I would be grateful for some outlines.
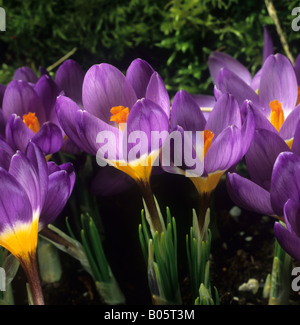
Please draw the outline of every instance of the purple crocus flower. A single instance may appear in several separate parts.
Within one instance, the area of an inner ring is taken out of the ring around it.
[[[261,69],[255,74],[253,78],[249,70],[240,62],[231,56],[225,53],[221,52],[215,51],[210,56],[208,60],[208,64],[211,77],[214,84],[218,84],[218,77],[220,70],[225,68],[233,73],[241,79],[255,91],[259,88],[259,84],[261,75]],[[273,54],[273,42],[268,29],[264,26],[264,37],[263,58],[262,63],[264,63],[269,55]]]
[[[92,66],[87,72],[84,79],[82,97],[84,110],[67,96],[59,96],[56,103],[56,108],[59,121],[67,136],[82,150],[97,157],[97,161],[101,165],[108,163],[129,176],[138,183],[145,197],[149,198],[149,180],[153,163],[158,156],[161,145],[159,138],[152,137],[155,132],[157,137],[164,131],[168,132],[170,103],[168,94],[161,78],[148,63],[140,59],[133,61],[127,70],[126,76],[114,66],[104,63]],[[153,228],[160,230],[158,216],[153,216],[154,222]],[[129,139],[134,135],[135,139]]]
[[[44,155],[36,144],[32,142],[29,143],[24,153],[20,151],[15,152],[5,141],[0,140],[0,153],[1,151],[0,163],[0,245],[7,249],[18,259],[26,274],[32,290],[33,298],[36,304],[43,304],[43,299],[41,295],[39,283],[37,279],[36,258],[36,250],[38,231],[53,221],[62,210],[68,199],[72,191],[75,175],[71,164],[59,166],[54,165],[54,163],[47,163]]]
[[[59,126],[50,120],[55,119],[55,113],[54,106],[55,100],[58,95],[58,88],[51,78],[44,74],[34,86],[23,80],[14,80],[9,83],[6,89],[3,100],[3,116],[6,123],[6,128],[5,133],[7,141],[14,150],[18,150],[25,151],[29,141],[37,143],[45,155],[52,154],[60,150],[63,140],[62,133]]]
[[[300,234],[299,221],[300,216],[299,212],[300,204],[299,178],[300,162],[300,157],[294,153],[284,152],[279,155],[274,165],[271,190],[271,201],[273,209],[284,216],[285,227],[282,223],[275,222],[274,227],[274,234],[282,248],[290,255],[300,261],[300,253],[299,249],[300,245]]]
[[[226,69],[221,70],[218,77],[218,88],[220,92],[227,92],[233,94],[241,105],[245,99],[251,100],[255,111],[255,118],[257,127],[272,130],[280,135],[287,143],[291,147],[297,124],[300,119],[300,105],[296,106],[298,95],[298,90],[297,81],[294,69],[288,58],[280,54],[268,56],[262,67],[259,90],[257,93],[234,73]]]
[[[199,194],[200,200],[200,211],[199,215],[200,221],[200,230],[203,225],[205,215],[210,199],[211,194],[216,187],[222,175],[230,168],[240,161],[247,151],[252,140],[255,125],[252,110],[247,111],[247,116],[242,123],[241,111],[237,102],[232,95],[224,94],[220,96],[211,112],[207,121],[192,96],[182,89],[175,95],[172,106],[171,115],[171,131],[177,130],[184,135],[184,131],[191,131],[194,133],[198,131],[203,131],[204,135],[204,143],[202,149],[203,156],[197,157],[198,145],[191,137],[190,144],[194,151],[194,157],[200,160],[198,165],[201,166],[202,160],[204,164],[203,174],[194,175],[190,178]],[[185,170],[174,165],[169,168],[163,167],[166,171],[181,174],[185,174]]]

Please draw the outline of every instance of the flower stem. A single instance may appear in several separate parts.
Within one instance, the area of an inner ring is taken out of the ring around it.
[[[146,181],[146,182],[142,181],[137,183],[138,184],[145,202],[149,212],[151,219],[151,225],[153,232],[157,231],[159,235],[160,235],[163,230],[159,215],[154,198],[151,187],[150,182]]]
[[[40,279],[36,255],[36,252],[32,253],[31,251],[26,259],[20,259],[20,263],[26,275],[30,288],[33,300],[34,305],[44,305],[44,300]]]

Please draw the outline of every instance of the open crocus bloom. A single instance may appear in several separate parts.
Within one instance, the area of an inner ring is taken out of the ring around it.
[[[69,138],[84,151],[97,157],[98,164],[104,167],[108,164],[127,174],[139,184],[143,190],[148,186],[153,163],[158,156],[163,139],[161,137],[164,130],[167,134],[169,123],[168,119],[170,107],[169,97],[163,82],[158,74],[145,61],[138,59],[133,61],[127,71],[126,76],[113,66],[104,63],[92,66],[85,75],[82,94],[84,110],[66,96],[58,96],[56,104],[57,114],[61,125]]]
[[[45,155],[52,154],[60,150],[63,141],[61,129],[55,122],[55,110],[53,110],[56,97],[59,93],[56,85],[50,77],[44,74],[34,86],[22,80],[14,80],[9,83],[6,89],[3,100],[3,114],[6,125],[6,140],[14,150],[20,150],[24,152],[27,146],[29,141],[37,143]]]
[[[220,92],[227,92],[233,94],[241,106],[245,99],[251,100],[255,108],[255,119],[260,128],[264,128],[278,133],[287,143],[291,148],[297,124],[300,119],[300,105],[296,106],[298,98],[298,88],[297,81],[294,69],[288,58],[280,54],[268,56],[262,67],[259,88],[257,93],[248,85],[234,73],[225,68],[219,72],[217,86]]]
[[[55,166],[50,162],[48,166],[45,157],[38,146],[30,141],[24,153],[20,151],[15,152],[6,142],[0,139],[0,180],[0,245],[7,249],[18,259],[24,270],[28,278],[30,285],[35,285],[35,280],[36,274],[34,274],[38,231],[54,220],[62,210],[68,199],[73,189],[75,175],[71,164],[59,166]],[[33,287],[33,295],[36,293]]]
[[[222,175],[230,168],[240,161],[247,151],[252,140],[254,129],[254,118],[251,110],[248,111],[243,123],[240,109],[236,101],[232,95],[226,94],[221,95],[217,101],[207,121],[205,119],[199,107],[187,92],[181,90],[176,94],[172,104],[171,117],[171,131],[178,130],[185,136],[184,131],[190,131],[194,134],[198,131],[203,131],[203,141],[199,143],[195,142],[195,136],[190,137],[190,143],[185,142],[186,146],[190,145],[194,151],[195,163],[199,160],[198,166],[203,165],[204,168],[190,178],[198,191],[201,203],[200,208],[200,229],[203,224],[205,213],[208,206],[211,193],[216,187]],[[183,169],[174,164],[169,168],[163,165],[163,167],[166,171],[186,175],[186,165]],[[202,153],[199,157],[199,152]]]

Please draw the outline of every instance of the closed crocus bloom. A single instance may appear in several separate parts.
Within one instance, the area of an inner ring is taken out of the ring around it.
[[[35,304],[44,304],[38,273],[36,261],[36,251],[38,231],[54,220],[62,210],[72,190],[74,182],[74,173],[71,166],[56,167],[48,166],[45,157],[38,146],[30,141],[24,153],[20,151],[15,152],[6,142],[0,140],[0,150],[1,154],[0,163],[0,176],[1,180],[0,184],[0,244],[14,255],[19,261],[25,272],[32,291],[33,299]],[[57,196],[59,196],[61,200],[57,200]],[[60,173],[58,171],[64,170],[64,172]]]
[[[149,181],[153,163],[158,156],[161,145],[159,137],[164,130],[167,134],[169,122],[168,120],[170,107],[169,97],[162,80],[146,61],[138,59],[132,62],[127,71],[126,76],[113,66],[105,63],[92,66],[85,75],[82,96],[84,110],[69,98],[65,96],[59,96],[56,103],[56,108],[59,121],[66,134],[78,147],[92,155],[97,156],[98,163],[103,166],[108,164],[123,172],[137,182],[141,189],[151,215],[153,228],[161,232],[161,227],[152,194],[149,194],[150,188]]]
[[[220,71],[225,68],[236,75],[254,90],[256,91],[259,87],[259,85],[261,74],[261,68],[252,78],[251,74],[247,68],[240,62],[231,56],[225,53],[214,51],[210,56],[208,60],[208,64],[210,73],[214,84],[218,84],[218,75]],[[264,26],[264,39],[263,56],[262,63],[264,63],[268,57],[268,56],[273,54],[273,42],[268,29]]]
[[[275,222],[274,227],[274,233],[279,243],[286,252],[298,260],[300,260],[300,253],[299,249],[300,241],[300,229],[299,225],[300,217],[300,195],[299,186],[300,156],[290,152],[280,153],[274,165],[271,188],[271,202],[274,209],[277,213],[283,215],[285,226],[283,223]]]
[[[208,120],[206,121],[199,107],[188,93],[182,90],[177,93],[173,101],[171,115],[171,131],[180,129],[184,137],[185,135],[184,131],[191,131],[194,133],[198,131],[203,131],[202,150],[199,151],[198,144],[191,138],[190,144],[195,152],[194,156],[199,160],[199,166],[203,165],[203,173],[194,175],[190,178],[198,192],[200,200],[199,225],[200,229],[203,226],[205,214],[209,204],[211,194],[216,187],[222,175],[230,168],[240,161],[247,151],[252,140],[254,129],[254,118],[251,110],[248,111],[243,123],[240,109],[235,99],[231,95],[227,94],[222,95],[218,100],[209,116]],[[181,168],[173,165],[171,168],[162,167],[167,171],[182,174],[186,174]]]

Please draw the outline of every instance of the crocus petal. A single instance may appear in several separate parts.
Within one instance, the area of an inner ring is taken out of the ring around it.
[[[208,119],[210,112],[213,108],[216,102],[216,100],[214,96],[198,94],[192,94],[192,96],[195,102],[197,103],[201,110],[206,120],[208,120]]]
[[[6,139],[10,146],[15,150],[20,150],[24,152],[25,151],[30,140],[31,139],[33,138],[35,134],[32,130],[27,127],[23,121],[20,116],[14,114],[9,117],[9,118],[6,125]]]
[[[256,92],[259,90],[261,75],[261,68],[254,76],[252,80],[250,85],[252,89]]]
[[[35,169],[28,159],[25,154],[19,151],[12,157],[9,172],[16,179],[17,179],[20,184],[25,190],[27,194],[31,204],[34,213],[37,211],[41,211],[42,204],[43,204],[41,196],[41,191],[40,187],[39,178]]]
[[[254,116],[256,129],[264,129],[277,134],[279,133],[264,114],[260,107],[255,106],[251,101],[247,100],[245,100],[241,107],[241,112],[244,120],[244,115],[250,110],[251,110]]]
[[[278,156],[281,152],[290,150],[288,146],[280,136],[274,132],[262,129],[259,129],[255,131],[253,139],[248,151],[245,157],[246,163],[251,179],[260,186],[268,190],[270,189],[270,185],[272,172],[275,161]]]
[[[247,111],[247,116],[244,121],[241,128],[234,125],[230,125],[221,132],[213,142],[207,153],[205,157],[204,162],[205,169],[207,173],[212,173],[218,171],[224,171],[228,169],[240,161],[247,152],[252,140],[254,134],[255,126],[253,113],[251,111]]]
[[[274,234],[278,242],[283,249],[290,255],[294,258],[298,260],[300,260],[300,249],[299,251],[300,243],[300,239],[296,234],[292,233],[286,229],[283,225],[278,222],[277,221],[274,225]]]
[[[292,199],[296,201],[300,201],[300,194],[298,185],[300,181],[300,157],[295,154],[291,152],[282,152],[278,157],[275,162],[272,175],[271,182],[271,203],[274,210],[278,216],[283,216],[283,208],[288,199]]]
[[[251,87],[243,80],[231,71],[225,68],[219,72],[218,79],[218,89],[224,93],[232,94],[237,101],[240,107],[246,99],[251,100],[255,105],[259,105],[259,97]]]
[[[268,31],[267,27],[264,26],[264,38],[263,55],[263,63],[265,62],[268,57],[274,53],[273,41],[269,31]]]
[[[3,100],[3,115],[6,122],[11,114],[16,114],[22,118],[24,114],[28,114],[30,112],[35,113],[38,119],[40,124],[44,123],[46,120],[45,110],[42,102],[39,96],[34,90],[27,82],[20,80],[12,80],[8,85],[5,92]]]
[[[297,202],[293,200],[290,199],[285,203],[284,208],[284,215],[285,221],[287,228],[290,232],[294,232],[299,238],[300,236],[300,204]]]
[[[35,85],[34,88],[35,91],[41,99],[44,107],[45,109],[46,120],[48,121],[52,121],[52,117],[54,114],[55,118],[55,123],[57,120],[56,113],[54,109],[57,96],[59,95],[59,91],[58,87],[51,77],[47,75],[43,75],[38,81]]]
[[[35,169],[36,172],[38,176],[40,187],[40,200],[42,206],[44,203],[47,191],[48,183],[48,170],[46,160],[44,155],[40,149],[35,143],[31,142],[29,142],[25,153],[30,162]]]
[[[233,72],[247,84],[250,84],[252,77],[250,73],[247,68],[234,58],[231,56],[225,53],[214,51],[210,56],[208,60],[208,64],[211,76],[214,83],[215,84],[219,83],[218,82],[218,77],[219,71],[223,68],[225,68]]]
[[[55,81],[61,91],[63,90],[66,96],[72,99],[81,106],[82,104],[82,88],[85,72],[77,62],[73,60],[69,59],[64,62],[58,69],[55,77]]]
[[[287,140],[293,138],[299,121],[300,121],[300,105],[299,105],[295,107],[295,108],[288,116],[283,123],[279,131],[280,136],[285,140]]]
[[[148,155],[152,152],[158,150],[161,146],[168,133],[169,125],[169,120],[162,108],[152,101],[148,99],[141,99],[134,105],[130,113],[129,113],[124,134],[125,132],[123,147],[127,149],[126,157],[131,160],[130,154],[133,153],[132,149],[138,144],[139,156]],[[137,144],[136,140],[140,140]]]
[[[56,110],[59,122],[64,131],[69,138],[73,141],[75,145],[82,149],[84,146],[81,141],[80,137],[78,134],[76,126],[76,121],[75,116],[76,118],[77,111],[81,111],[81,108],[71,99],[65,96],[60,95],[57,99],[56,104]]]
[[[62,133],[60,129],[56,124],[49,122],[45,123],[44,123],[40,130],[33,136],[32,141],[33,142],[37,144],[41,149],[45,155],[47,155],[55,153],[59,151],[62,145],[63,141]]]
[[[259,94],[260,104],[266,112],[270,112],[270,102],[274,100],[278,100],[282,105],[286,118],[291,111],[295,108],[298,94],[297,82],[293,66],[292,65],[288,58],[281,54],[277,54],[275,55],[270,55],[266,60],[262,68],[261,78],[259,90]]]
[[[9,168],[11,159],[15,152],[11,147],[4,139],[0,139],[0,166],[6,170],[10,169]]]
[[[97,158],[105,157],[109,160],[119,160],[122,153],[122,141],[119,139],[122,138],[122,133],[119,129],[108,124],[86,111],[78,110],[75,116],[76,121],[75,122],[77,129],[77,133],[80,137],[81,143],[81,148],[92,155],[99,157]],[[71,140],[73,138],[70,136]]]
[[[146,92],[145,97],[146,98],[151,100],[160,106],[169,118],[170,112],[170,101],[169,96],[163,81],[162,79],[157,72],[154,72],[151,77],[148,84]]]
[[[181,90],[176,93],[172,103],[171,120],[171,130],[175,130],[178,125],[182,127],[184,130],[191,131],[203,131],[206,124],[206,120],[198,105],[197,104],[189,93],[183,90]]]
[[[117,106],[123,106],[131,109],[137,99],[135,92],[131,85],[122,72],[110,64],[103,63],[99,65],[94,65],[87,71],[83,83],[83,104],[85,109],[92,114],[107,123],[113,125],[114,122],[109,121],[111,117],[110,108]]]
[[[141,59],[136,59],[131,62],[131,63],[127,70],[126,74],[126,78],[132,86],[135,92],[138,99],[144,98],[146,94],[146,90],[152,75],[155,71],[154,70],[149,63]]]
[[[209,117],[205,128],[213,132],[215,138],[229,125],[234,125],[241,129],[241,116],[239,107],[237,102],[232,95],[226,93],[221,96],[217,101]]]
[[[226,181],[227,183],[227,190],[233,202],[242,208],[261,214],[270,215],[270,216],[274,215],[270,200],[270,193],[255,183],[250,180],[243,177],[235,173],[228,173]]]
[[[71,184],[70,177],[67,171],[63,169],[55,172],[49,175],[49,179],[47,195],[45,201],[41,215],[39,225],[40,228],[44,228],[47,225],[53,222],[63,209],[70,195],[70,190]]]
[[[299,121],[296,127],[296,131],[295,129],[294,136],[292,146],[291,148],[293,152],[299,156],[300,156],[300,123]]]
[[[27,82],[34,83],[36,83],[38,80],[38,78],[36,74],[31,68],[27,67],[21,67],[16,70],[13,77],[14,80],[23,80]]]

